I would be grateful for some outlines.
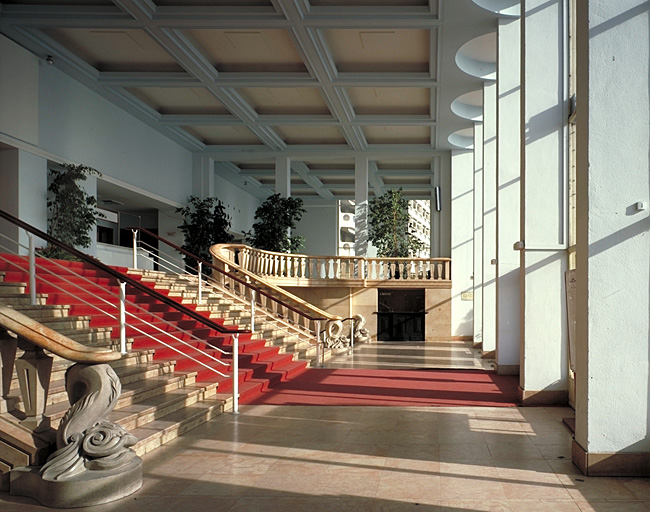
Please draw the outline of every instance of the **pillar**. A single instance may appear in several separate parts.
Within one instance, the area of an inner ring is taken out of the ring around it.
[[[47,180],[48,168],[46,159],[23,150],[11,148],[0,150],[0,202],[2,209],[24,221],[43,231],[47,232]],[[23,246],[19,248],[5,239],[0,239],[0,251],[18,252],[24,255],[28,252],[26,248],[29,244],[27,234],[21,229],[2,221],[0,225],[0,232],[13,240],[17,240]],[[36,247],[41,247],[47,245],[45,241],[36,239]]]
[[[193,173],[192,194],[202,199],[205,199],[209,197],[214,197],[214,172],[212,159],[203,155],[197,154],[193,154]]]
[[[451,257],[452,240],[451,219],[451,180],[452,156],[436,156],[432,162],[432,178],[431,182],[430,219],[431,257]],[[439,187],[440,193],[440,211],[436,211],[436,206],[435,187]]]
[[[520,82],[520,19],[500,18],[498,29],[498,71],[497,136],[498,140],[497,167],[497,256],[496,309],[496,369],[499,374],[518,374],[520,354],[520,304],[519,300],[520,256],[512,247],[520,238]]]
[[[355,255],[360,256],[366,256],[368,251],[368,190],[369,186],[368,175],[369,170],[367,157],[358,155],[355,159]]]
[[[496,211],[497,189],[496,185],[497,173],[497,87],[496,82],[485,82],[484,87],[483,144],[482,230],[482,246],[483,284],[482,290],[483,296],[482,303],[483,311],[482,348],[484,354],[494,354],[496,347],[496,230]]]
[[[279,193],[281,197],[287,198],[291,197],[291,166],[290,159],[286,157],[277,157],[275,163],[275,193]]]
[[[452,150],[451,155],[451,201],[449,207],[451,214],[451,245],[452,271],[451,334],[453,338],[469,340],[473,339],[473,267],[474,253],[473,240],[474,218],[474,199],[473,195],[474,179],[474,163],[473,152],[468,150]]]
[[[474,132],[473,192],[474,221],[473,229],[474,233],[473,240],[473,251],[474,255],[473,270],[473,340],[475,344],[482,343],[483,339],[483,246],[483,136],[483,127],[482,123],[475,123]]]
[[[567,268],[567,181],[566,148],[567,102],[565,30],[565,0],[522,0],[522,36],[521,103],[522,113],[521,166],[521,239],[526,246],[520,253],[521,275],[521,325],[520,398],[524,404],[549,404],[566,403],[568,398],[568,358],[565,286],[565,272]]]
[[[576,429],[572,460],[589,475],[650,476],[649,397],[650,371],[650,255],[649,250],[650,202],[650,106],[648,88],[650,73],[650,11],[646,0],[587,0],[578,2],[577,23],[577,140],[576,163],[577,216],[576,287]]]

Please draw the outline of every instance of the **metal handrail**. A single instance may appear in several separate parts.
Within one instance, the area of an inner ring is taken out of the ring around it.
[[[98,260],[62,242],[13,216],[5,211],[0,209],[0,217],[10,222],[55,246],[65,250],[76,257],[100,270],[140,291],[202,323],[210,328],[222,333],[232,334],[249,333],[248,330],[229,329],[217,323],[189,308],[150,288],[129,276],[102,263]]]
[[[78,250],[62,242],[17,218],[5,211],[0,209],[0,217],[26,231],[30,237],[29,258],[30,293],[33,305],[35,301],[35,264],[33,239],[34,235],[57,247],[66,251],[81,260],[100,270],[109,276],[115,278],[121,285],[121,300],[120,323],[121,337],[124,338],[124,319],[126,312],[124,306],[124,291],[126,284],[181,313],[199,322],[208,328],[220,333],[232,335],[233,347],[232,357],[233,403],[233,413],[238,413],[238,379],[239,375],[238,354],[239,333],[250,333],[250,330],[230,329],[219,324],[189,308],[148,287],[127,275],[106,265]],[[224,377],[229,376],[172,346],[133,325],[129,325],[132,329],[148,337],[217,374]],[[176,340],[187,346],[186,342],[148,322],[142,322],[153,327],[159,332]],[[226,366],[230,365],[195,347],[191,348],[220,364]],[[105,314],[115,319],[113,315],[82,299],[82,301]],[[173,326],[179,331],[199,341],[204,341],[180,328]],[[137,308],[157,318],[158,316],[134,304]],[[224,354],[231,354],[217,347],[212,348]],[[19,247],[25,246],[3,235]],[[160,318],[165,324],[172,325],[172,323]],[[136,317],[131,313],[127,313],[131,316]]]
[[[140,334],[146,336],[215,373],[224,377],[228,376],[186,353],[140,329],[136,325],[128,324],[131,328]],[[217,363],[223,366],[228,366],[228,364],[188,343],[171,333],[147,321],[143,321],[144,324],[158,331],[161,335],[169,337],[190,349],[196,351]],[[197,341],[205,341],[190,332],[180,328],[171,322],[157,316],[135,303],[128,301],[129,306],[147,314],[154,316],[166,325],[171,327]],[[56,276],[69,285],[81,291],[88,290],[71,281],[62,275],[56,273],[42,265],[37,265],[39,269],[39,280],[43,272]],[[77,300],[114,320],[119,321],[118,317],[97,305],[77,296]],[[0,259],[22,272],[30,272],[16,263],[0,255]],[[89,285],[104,290],[97,284],[82,275],[71,273]],[[118,308],[117,305],[97,295],[96,298],[112,308]],[[64,293],[65,289],[50,281],[44,280],[51,286]],[[71,270],[60,264],[55,260],[49,260],[56,266],[67,271]],[[1,233],[0,237],[7,239],[15,243],[20,247],[25,248],[25,246],[12,240]],[[125,315],[139,320],[135,314],[125,310]],[[217,347],[211,347],[225,355],[230,353]],[[0,244],[0,248],[7,249],[7,247]]]
[[[274,296],[267,292],[263,289],[241,278],[233,273],[220,268],[212,263],[202,259],[195,255],[183,249],[172,242],[149,231],[144,228],[126,228],[144,232],[169,246],[179,252],[192,258],[204,266],[213,270],[245,287],[255,291],[255,292],[304,317],[311,321],[325,320],[337,320],[341,317],[331,315],[312,306],[311,309],[315,310],[319,313],[323,313],[319,316],[312,316],[296,308],[285,301]],[[266,285],[275,292],[295,300],[302,300],[281,289],[269,284]],[[211,252],[214,257],[214,251]],[[256,279],[258,277],[253,275]]]
[[[160,254],[157,248],[139,238],[137,248],[144,248],[144,252],[141,256],[150,261],[154,262],[154,260],[146,254],[155,254],[159,269],[161,266],[164,270],[180,277],[188,279],[188,281],[195,280],[201,290],[202,286],[206,286],[209,289],[217,290],[228,295],[244,307],[249,306],[251,309],[251,331],[255,332],[254,325],[257,297],[253,296],[248,304],[246,298],[237,294],[225,287],[221,288],[211,280],[203,280],[199,274],[198,269],[196,275],[187,272],[185,263],[180,259],[175,260],[168,255],[164,256]],[[277,323],[276,328],[281,331],[292,336],[306,334],[298,328],[282,318],[273,316],[273,313],[261,307],[260,313],[268,318],[273,318]],[[200,305],[202,295],[199,290],[197,301]],[[257,290],[251,288],[254,293]]]

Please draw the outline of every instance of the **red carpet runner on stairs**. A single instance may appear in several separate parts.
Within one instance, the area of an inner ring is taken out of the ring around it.
[[[265,391],[248,402],[249,404],[286,405],[343,405],[366,406],[481,406],[512,407],[517,405],[518,376],[502,376],[490,371],[474,370],[443,370],[427,369],[405,370],[331,369],[311,369],[292,380],[279,384],[273,389]]]
[[[119,288],[116,279],[96,269],[91,264],[56,260],[59,264],[37,257],[37,293],[47,294],[47,305],[70,305],[70,317],[85,316],[90,317],[90,327],[112,328],[112,338],[119,338],[119,323],[116,317]],[[161,337],[153,327],[146,325],[142,321],[150,322],[165,331],[175,332],[175,326],[200,338],[202,342],[187,338],[186,334],[176,332],[178,337],[185,340],[229,364],[229,366],[216,368],[229,374],[232,369],[232,356],[217,352],[214,348],[221,348],[229,352],[233,348],[231,335],[213,331],[202,324],[141,292],[127,287],[127,300],[139,305],[144,311],[137,310],[127,307],[137,318],[129,318],[128,323],[157,338]],[[306,370],[306,361],[294,361],[291,354],[280,353],[277,346],[268,346],[264,339],[251,339],[250,334],[240,334],[239,379],[240,402],[244,403],[259,393]],[[179,372],[196,372],[198,383],[219,382],[219,393],[227,393],[232,391],[232,379],[218,376],[191,360],[183,357],[130,327],[127,327],[127,336],[133,340],[133,351],[155,349],[154,361],[176,361],[175,370]],[[27,258],[3,253],[0,259],[0,271],[5,273],[4,282],[29,282]],[[207,358],[190,350],[190,355],[207,364],[216,365]],[[167,340],[183,353],[189,352],[187,347],[178,342]],[[114,313],[114,318],[101,314],[92,304]],[[224,320],[220,318],[211,318],[215,323],[224,324]],[[115,305],[112,311],[102,298]],[[169,295],[167,290],[157,289],[160,294]],[[161,317],[174,325],[162,324]],[[127,268],[113,267],[125,273]],[[153,288],[155,283],[142,283]],[[185,305],[189,308],[196,309],[191,303]],[[230,325],[231,329],[238,329],[237,325]],[[140,278],[136,275],[131,275],[135,280]]]

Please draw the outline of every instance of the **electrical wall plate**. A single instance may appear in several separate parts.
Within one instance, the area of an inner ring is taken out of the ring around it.
[[[637,211],[642,211],[646,210],[647,206],[647,203],[643,201],[641,201],[636,203],[636,207]]]

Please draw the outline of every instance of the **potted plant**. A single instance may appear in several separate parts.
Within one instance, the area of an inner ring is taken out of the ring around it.
[[[47,190],[50,194],[47,204],[49,214],[48,219],[48,234],[57,239],[71,246],[83,248],[89,248],[92,242],[89,232],[95,225],[98,217],[104,217],[96,210],[97,198],[89,194],[78,184],[92,175],[102,176],[97,170],[83,165],[61,164],[49,169],[50,183]],[[72,260],[77,259],[65,251],[49,243],[45,248],[38,250],[43,257]]]
[[[257,208],[254,218],[258,221],[253,224],[251,231],[245,233],[247,243],[259,249],[270,251],[288,253],[295,252],[304,244],[304,237],[290,235],[290,229],[294,229],[305,211],[302,199],[281,197],[280,194],[272,194]]]
[[[369,213],[368,217],[369,225],[368,238],[377,249],[379,257],[408,257],[424,246],[409,230],[409,223],[408,202],[402,195],[402,188],[398,189],[391,189],[381,196],[369,200]]]
[[[176,212],[181,214],[183,218],[183,224],[178,226],[184,236],[183,249],[205,261],[212,261],[209,249],[211,245],[231,242],[233,238],[229,231],[231,227],[231,218],[226,212],[225,207],[219,199],[212,197],[201,199],[196,196],[189,196],[188,205],[181,208],[177,208]],[[184,256],[185,265],[189,268],[196,269],[196,262],[190,257]]]

